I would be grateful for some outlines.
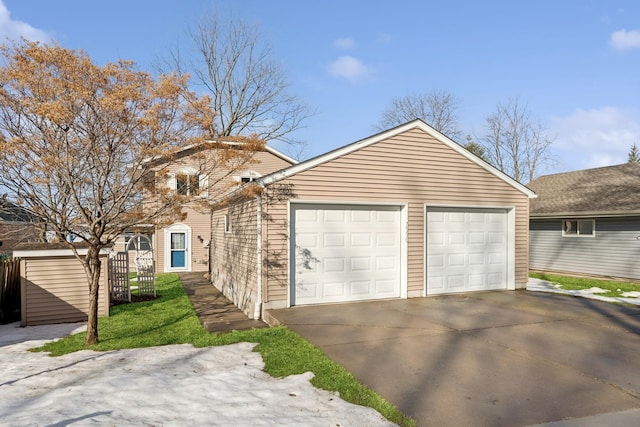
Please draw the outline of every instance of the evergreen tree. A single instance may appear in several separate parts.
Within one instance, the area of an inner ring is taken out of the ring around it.
[[[636,144],[634,143],[631,147],[631,148],[628,154],[628,163],[640,163],[640,153],[638,152],[638,148]]]

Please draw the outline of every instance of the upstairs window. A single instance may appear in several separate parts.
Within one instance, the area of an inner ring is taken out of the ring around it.
[[[190,169],[184,169],[172,174],[169,174],[168,187],[174,190],[180,195],[187,196],[194,196],[205,197],[207,193],[208,180],[206,175],[200,174],[197,170],[189,168]]]
[[[562,235],[565,237],[595,237],[595,220],[591,219],[587,220],[563,220],[562,225]]]
[[[198,174],[190,175],[192,174],[176,174],[176,189],[178,194],[188,196],[199,195],[200,191],[200,185],[199,187],[200,178]]]

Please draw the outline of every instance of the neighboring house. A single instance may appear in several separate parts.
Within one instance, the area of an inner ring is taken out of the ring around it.
[[[41,236],[44,231],[43,224],[39,218],[31,214],[24,209],[6,200],[0,199],[0,254],[5,256],[10,255],[17,244],[22,243],[32,243],[42,241]]]
[[[190,197],[193,201],[183,206],[183,211],[186,215],[184,220],[162,227],[141,228],[123,236],[116,243],[117,250],[125,250],[128,239],[135,232],[150,235],[154,252],[156,271],[161,272],[209,272],[211,229],[211,213],[206,211],[198,202],[212,196],[209,192],[209,171],[205,166],[207,162],[206,151],[215,149],[213,144],[210,148],[204,148],[205,153],[190,147],[183,150],[170,160],[169,164],[163,163],[164,174],[158,178],[157,186],[164,186],[185,196]],[[226,182],[240,184],[249,182],[262,176],[297,163],[293,159],[267,146],[264,151],[255,152],[251,163],[233,173],[226,178]]]
[[[483,161],[420,120],[415,120],[258,179],[250,185],[259,185],[263,191],[254,197],[238,194],[213,213],[212,281],[231,300],[253,318],[260,318],[265,310],[300,305],[395,298],[419,297],[448,293],[525,288],[528,278],[528,229],[529,199],[536,196],[532,191]]]
[[[544,176],[533,181],[529,186],[539,197],[531,202],[530,219],[530,269],[634,279],[640,279],[640,164],[629,163],[619,165]]]

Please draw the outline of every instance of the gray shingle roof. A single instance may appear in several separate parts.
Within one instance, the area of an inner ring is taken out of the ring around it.
[[[640,163],[627,163],[619,165],[543,176],[530,183],[528,187],[538,194],[538,198],[530,200],[530,213],[532,217],[541,216],[568,216],[629,215],[640,214]]]

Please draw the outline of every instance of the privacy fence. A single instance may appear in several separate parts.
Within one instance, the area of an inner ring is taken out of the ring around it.
[[[5,324],[10,322],[19,321],[21,318],[21,310],[20,277],[20,259],[12,259],[8,260],[0,261],[0,324]]]

